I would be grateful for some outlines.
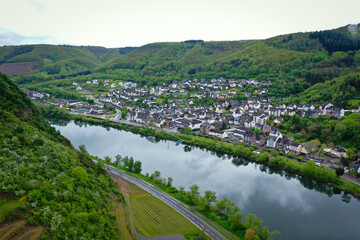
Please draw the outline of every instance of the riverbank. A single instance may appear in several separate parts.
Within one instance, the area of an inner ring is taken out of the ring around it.
[[[248,147],[245,146],[240,143],[228,143],[202,137],[182,134],[165,132],[161,130],[117,123],[107,119],[100,120],[95,117],[86,117],[82,115],[68,114],[65,116],[59,118],[64,118],[70,120],[80,121],[105,127],[111,127],[115,129],[128,131],[134,133],[146,136],[153,136],[159,139],[174,141],[182,140],[184,144],[195,146],[213,151],[222,154],[227,154],[236,157],[243,158],[252,162],[262,164],[276,170],[283,170],[327,185],[333,188],[335,192],[343,191],[357,198],[360,198],[360,187],[353,183],[345,180],[337,176],[334,170],[323,166],[316,166],[314,162],[310,161],[304,164],[287,158],[282,156],[269,156],[268,152],[255,153]]]
[[[253,214],[248,214],[246,218],[246,222],[242,223],[242,218],[243,214],[239,212],[239,209],[236,204],[230,201],[231,207],[227,205],[222,212],[219,209],[220,205],[217,204],[220,202],[225,202],[225,200],[221,200],[212,199],[212,202],[217,203],[212,207],[199,199],[205,199],[205,197],[197,196],[197,201],[195,201],[190,197],[191,193],[164,183],[162,181],[158,181],[150,176],[132,172],[120,165],[117,165],[112,162],[107,162],[97,157],[89,156],[95,160],[99,166],[107,166],[109,173],[116,169],[120,169],[125,180],[131,181],[138,179],[134,183],[148,192],[153,194],[175,208],[185,216],[189,217],[186,211],[190,211],[194,218],[199,217],[201,218],[199,226],[201,228],[205,225],[204,221],[211,226],[206,229],[217,229],[218,232],[227,239],[235,240],[236,239],[244,239],[249,232],[252,232],[260,238],[258,239],[273,239],[273,237],[279,233],[278,231],[270,232],[266,226],[262,227],[262,220],[260,220]],[[172,200],[167,198],[161,191],[166,193],[172,197]],[[184,207],[186,209],[185,213],[180,209],[176,205]],[[160,191],[158,195],[154,194],[154,189],[158,189],[156,192]],[[223,239],[213,235],[212,239]],[[194,223],[194,219],[191,216],[190,218]]]

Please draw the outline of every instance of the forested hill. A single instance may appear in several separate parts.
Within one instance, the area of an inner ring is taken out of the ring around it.
[[[136,82],[151,85],[159,85],[163,83],[184,78],[207,78],[220,77],[241,79],[248,78],[272,81],[282,96],[295,95],[316,84],[321,83],[354,73],[358,72],[360,68],[360,25],[349,25],[331,30],[316,32],[287,34],[263,40],[206,42],[199,40],[192,40],[181,42],[169,42],[148,44],[138,48],[108,49],[97,47],[52,46],[21,46],[11,50],[12,47],[0,47],[0,60],[6,64],[10,62],[31,61],[35,64],[32,72],[19,75],[13,78],[19,84],[30,84],[46,82],[58,79],[67,79],[70,84],[76,77],[78,81],[90,80],[94,78],[104,78]]]
[[[36,234],[42,234],[45,239],[118,239],[118,232],[116,228],[115,218],[111,213],[112,209],[111,201],[121,200],[122,196],[104,170],[96,165],[86,156],[73,148],[68,140],[63,137],[45,121],[23,92],[4,75],[0,74],[0,209],[0,234],[20,235],[24,229],[33,229],[30,225],[42,226],[35,229],[40,229]],[[9,223],[9,229],[2,223]]]
[[[31,68],[27,71],[38,72],[43,72],[50,75],[59,74],[76,74],[89,72],[91,70],[95,67],[111,59],[128,53],[137,48],[134,47],[116,48],[108,49],[103,47],[87,46],[52,45],[25,45],[21,46],[6,46],[0,47],[0,64],[4,64],[0,68],[4,73],[17,67],[12,63],[25,63],[30,64]],[[21,68],[17,70],[21,72]]]

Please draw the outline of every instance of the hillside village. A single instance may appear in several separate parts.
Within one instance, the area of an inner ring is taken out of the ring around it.
[[[325,117],[338,118],[345,118],[345,109],[336,108],[330,103],[323,103],[319,105],[286,104],[280,103],[282,99],[263,96],[272,86],[272,82],[244,79],[240,80],[219,78],[208,80],[187,79],[180,81],[174,81],[168,85],[149,87],[145,86],[139,87],[136,83],[128,82],[110,83],[110,80],[95,79],[84,83],[82,88],[78,82],[73,83],[78,91],[83,91],[87,85],[96,85],[100,84],[111,87],[106,95],[99,95],[98,102],[112,105],[116,109],[128,109],[127,120],[129,121],[160,128],[181,129],[188,129],[203,135],[235,142],[242,142],[260,147],[274,148],[285,153],[290,153],[296,156],[308,154],[305,143],[300,144],[293,142],[294,138],[285,136],[276,126],[281,125],[283,116],[293,116],[297,113],[300,117],[315,118],[321,115]],[[62,100],[51,102],[45,104],[55,104],[59,106],[72,106],[69,110],[74,113],[80,113],[101,115],[107,113],[102,105],[81,104],[81,100]],[[323,150],[332,157],[346,157],[346,149],[338,146]],[[254,92],[244,92],[244,101],[236,100],[237,90],[246,86],[254,86]],[[33,93],[30,97],[41,99],[38,93]],[[269,122],[273,123],[271,127]]]

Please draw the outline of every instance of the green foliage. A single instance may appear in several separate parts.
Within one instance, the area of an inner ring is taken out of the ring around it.
[[[80,152],[85,153],[83,154],[88,154],[86,147],[84,144],[80,144],[82,145],[79,145],[79,148]]]
[[[191,131],[191,128],[189,127],[185,127],[184,129],[184,133],[188,135]]]
[[[0,193],[14,193],[21,199],[23,204],[18,213],[30,223],[35,225],[40,224],[46,226],[46,239],[116,239],[118,235],[114,215],[110,212],[112,208],[109,202],[112,195],[121,200],[122,196],[111,179],[102,168],[97,168],[93,162],[84,154],[74,149],[69,142],[44,120],[36,109],[20,90],[4,75],[0,75],[0,149],[0,167],[1,171],[0,178]]]
[[[344,173],[344,169],[342,168],[336,168],[336,175],[338,176],[342,176]]]

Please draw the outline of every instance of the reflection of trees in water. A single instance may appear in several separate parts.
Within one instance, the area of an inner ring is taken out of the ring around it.
[[[86,122],[79,120],[74,120],[74,124],[81,127],[87,127],[88,125],[92,126],[95,124],[89,124]]]
[[[233,158],[232,160],[232,164],[237,167],[242,166],[247,166],[249,163],[250,162],[242,158]]]
[[[147,136],[139,135],[144,138],[151,143],[158,143],[162,141],[164,141],[159,138],[154,136]]]
[[[65,126],[67,126],[71,121],[72,120],[60,119],[46,118],[46,120],[50,122],[50,124],[64,127]]]
[[[258,168],[262,172],[266,173],[267,174],[276,174],[286,178],[287,180],[296,179],[299,181],[302,186],[308,189],[328,195],[330,197],[334,195],[335,194],[341,194],[342,192],[341,190],[331,187],[325,184],[319,183],[313,180],[307,179],[301,176],[282,170],[281,170],[264,165],[260,164],[255,164],[255,168]],[[232,161],[231,161],[233,165],[237,167],[242,166],[247,166],[250,162],[242,158],[233,158]],[[350,202],[352,197],[349,195],[345,193],[343,193],[342,197],[342,201],[348,203]]]
[[[192,151],[192,147],[187,145],[186,145],[183,147],[185,153],[186,152],[191,152]]]
[[[351,196],[347,194],[343,194],[342,197],[342,201],[346,203],[349,203],[351,200]]]

